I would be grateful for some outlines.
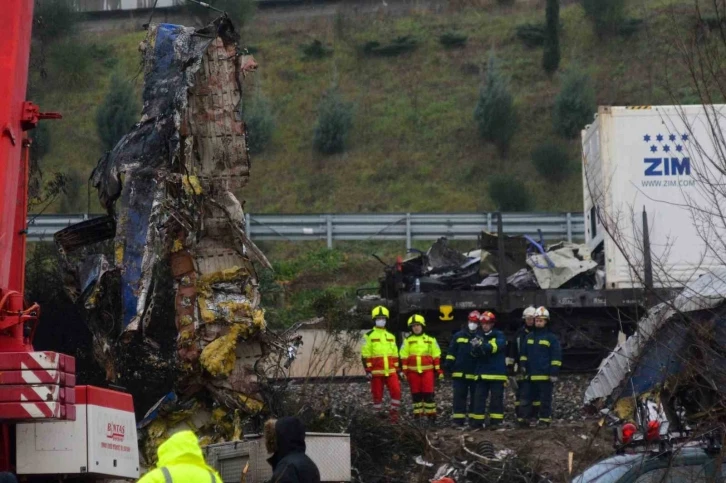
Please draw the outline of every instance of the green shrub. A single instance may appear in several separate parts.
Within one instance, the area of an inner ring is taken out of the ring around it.
[[[545,24],[543,23],[538,24],[532,23],[525,23],[517,26],[515,31],[517,36],[527,47],[532,48],[543,46],[545,41]]]
[[[576,69],[571,69],[565,74],[560,91],[555,100],[553,117],[555,130],[563,137],[572,139],[576,137],[585,126],[591,122],[596,111],[596,97],[588,75]]]
[[[440,44],[446,48],[459,48],[465,46],[469,36],[454,32],[446,32],[439,37]]]
[[[96,121],[97,131],[105,149],[110,151],[116,144],[130,129],[136,123],[139,111],[131,84],[121,78],[118,74],[113,74],[110,88],[104,100],[97,110]]]
[[[531,208],[530,196],[523,182],[510,175],[502,174],[492,176],[489,180],[489,194],[498,211],[525,211]]]
[[[404,53],[410,52],[416,49],[418,45],[417,41],[409,36],[400,36],[389,43],[384,45],[377,41],[369,41],[364,44],[362,50],[365,55],[373,56],[392,57],[400,55]]]
[[[307,44],[301,45],[301,49],[303,53],[304,58],[309,60],[316,59],[321,59],[327,57],[331,55],[333,50],[325,45],[320,41],[315,38],[313,41]]]
[[[72,213],[85,211],[84,202],[86,198],[82,195],[86,193],[84,188],[87,182],[87,178],[81,174],[78,170],[72,169],[65,174],[65,185],[62,196],[60,200],[59,212],[64,213]]]
[[[502,155],[506,155],[512,138],[517,128],[518,122],[513,97],[509,91],[509,80],[500,72],[496,59],[492,53],[488,65],[486,83],[480,90],[479,98],[474,113],[474,119],[477,124],[480,135],[487,141],[495,144]]]
[[[243,115],[247,128],[247,143],[250,153],[255,154],[262,152],[269,142],[274,131],[275,125],[271,104],[265,97],[257,94],[250,102],[246,104]]]
[[[546,9],[546,24],[545,39],[543,57],[543,68],[549,75],[557,70],[559,66],[560,60],[559,25],[559,0],[547,0]]]
[[[48,60],[49,68],[46,81],[51,83],[64,89],[82,89],[87,88],[92,85],[94,78],[92,74],[92,69],[94,65],[94,59],[92,47],[88,45],[73,39],[70,39],[52,44],[49,48]]]
[[[620,26],[625,18],[625,0],[582,0],[582,4],[585,11],[585,14],[592,23],[596,34],[601,37],[604,35],[617,33]]]
[[[617,33],[622,36],[629,36],[635,34],[639,30],[643,23],[642,19],[633,18],[629,18],[624,20],[618,25],[617,29]]]
[[[67,36],[75,32],[79,14],[73,9],[72,2],[65,0],[44,0],[35,2],[32,34],[38,39],[45,44]]]
[[[532,162],[540,176],[550,181],[556,182],[561,181],[567,177],[571,170],[572,166],[568,157],[568,153],[560,144],[549,142],[536,147],[531,154]]]
[[[33,161],[37,162],[47,154],[50,150],[51,143],[50,130],[48,123],[53,121],[40,121],[35,129],[31,130],[29,135],[32,141],[30,148],[30,156]]]
[[[352,126],[353,112],[353,108],[352,104],[345,102],[337,88],[333,88],[325,93],[318,107],[318,119],[314,131],[313,144],[315,149],[324,154],[331,154],[345,151],[348,134]]]

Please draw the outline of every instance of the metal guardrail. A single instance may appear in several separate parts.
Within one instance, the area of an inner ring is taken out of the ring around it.
[[[431,214],[409,213],[387,214],[365,213],[361,214],[320,214],[306,215],[246,214],[250,237],[254,240],[299,241],[326,240],[328,248],[333,248],[333,241],[356,240],[405,240],[408,249],[414,240],[434,240],[442,236],[457,240],[475,240],[482,229],[496,233],[496,213],[451,213]],[[545,240],[584,240],[584,218],[582,213],[503,213],[503,228],[506,235],[527,235],[537,236],[540,229]],[[76,214],[62,215],[42,215],[29,218],[28,241],[50,241],[54,233],[70,225],[100,215]]]

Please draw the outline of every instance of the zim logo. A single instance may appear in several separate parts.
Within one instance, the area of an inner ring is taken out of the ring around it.
[[[125,426],[120,424],[108,423],[107,426],[106,437],[115,441],[123,441],[125,434]]]
[[[678,135],[672,133],[667,136],[660,134],[653,136],[646,134],[643,137],[643,141],[647,144],[652,157],[646,157],[643,159],[644,165],[644,176],[691,176],[691,167],[690,158],[686,156],[676,157],[680,155],[684,155],[685,146],[689,139],[689,134],[682,134]],[[659,153],[663,153],[662,155],[658,156]]]

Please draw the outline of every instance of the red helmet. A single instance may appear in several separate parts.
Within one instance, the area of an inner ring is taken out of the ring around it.
[[[479,322],[481,314],[477,311],[476,310],[471,312],[470,312],[468,316],[468,321]]]
[[[479,319],[481,323],[488,323],[495,324],[496,322],[496,318],[495,314],[490,311],[486,311],[482,313],[481,312],[480,318],[481,319]]]

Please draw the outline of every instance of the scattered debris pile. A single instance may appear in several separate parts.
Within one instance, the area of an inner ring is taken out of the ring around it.
[[[665,301],[653,307],[638,324],[637,332],[615,348],[604,361],[585,393],[584,403],[593,409],[605,412],[614,423],[634,422],[644,429],[657,423],[661,435],[686,432],[692,427],[700,424],[711,425],[715,422],[723,423],[726,405],[726,266],[705,274],[687,285],[674,299]]]
[[[258,363],[268,349],[255,264],[271,267],[263,253],[247,238],[243,205],[233,194],[248,182],[250,166],[245,128],[240,111],[243,77],[258,66],[253,58],[239,51],[235,29],[226,14],[202,30],[170,24],[150,25],[147,37],[141,44],[145,74],[142,119],[98,163],[90,178],[109,216],[69,227],[55,237],[66,264],[69,291],[83,304],[94,339],[94,356],[105,367],[108,380],[129,388],[142,415],[151,406],[140,426],[146,430],[146,461],[154,459],[156,444],[177,425],[193,426],[209,443],[240,437],[243,416],[260,412],[264,401],[257,375]]]
[[[497,290],[499,282],[499,252],[497,236],[483,231],[479,239],[479,249],[463,253],[449,247],[446,237],[439,238],[426,253],[411,249],[414,254],[399,262],[395,270],[389,270],[390,284],[402,286],[405,292],[422,292],[460,290]],[[600,289],[605,286],[604,272],[601,268],[603,262],[596,259],[602,253],[592,253],[589,246],[562,242],[546,247],[543,241],[538,241],[528,236],[520,237],[504,236],[504,273],[510,273],[506,281],[509,288],[522,290],[565,288]],[[396,293],[390,289],[388,293]]]

